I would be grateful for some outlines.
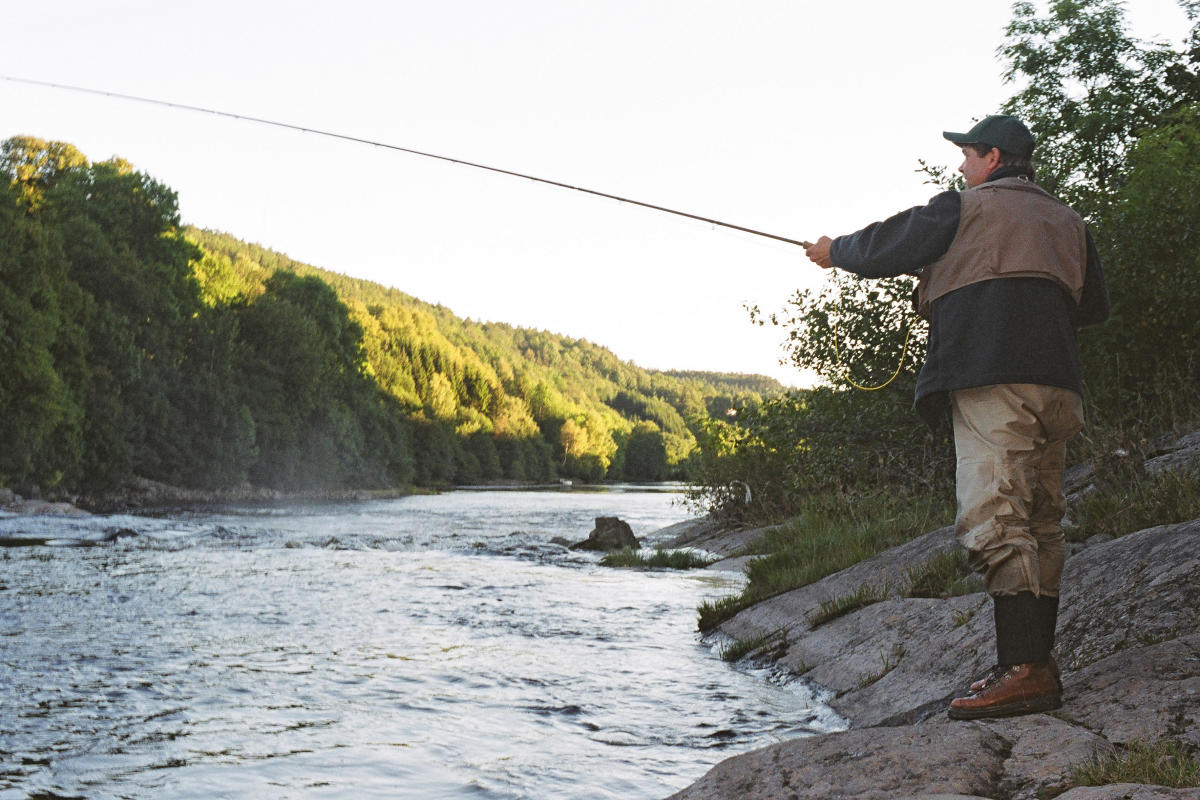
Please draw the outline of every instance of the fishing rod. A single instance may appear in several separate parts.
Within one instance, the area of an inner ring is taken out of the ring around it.
[[[810,242],[786,237],[642,201],[488,165],[346,134],[209,108],[97,89],[12,76],[0,75],[0,79],[17,83],[115,98],[135,102],[208,114],[383,148],[502,174],[605,198],[740,231],[809,249],[813,246]],[[908,339],[912,332],[910,325],[899,365],[891,377],[883,384],[876,386],[862,386],[846,376],[846,380],[854,387],[867,391],[875,391],[889,385],[898,376],[907,353]],[[840,365],[841,358],[837,343],[836,321],[834,336],[835,358]]]
[[[369,145],[493,172],[606,198],[768,238],[805,248],[812,247],[811,243],[629,198],[549,179],[452,157],[350,135],[221,110],[91,88],[5,75],[0,75],[0,79],[11,82],[102,96],[213,115]]]

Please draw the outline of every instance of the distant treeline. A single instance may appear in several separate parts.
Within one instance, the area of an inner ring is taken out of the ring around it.
[[[646,371],[587,341],[495,323],[475,323],[386,287],[315,268],[224,234],[181,227],[175,193],[119,158],[92,164],[72,145],[17,136],[0,147],[0,484],[93,493],[110,491],[136,476],[187,487],[220,488],[246,484],[289,490],[386,487],[509,480],[540,482],[564,477],[647,481],[686,477],[699,430],[710,420],[753,407],[782,387],[761,376]]]

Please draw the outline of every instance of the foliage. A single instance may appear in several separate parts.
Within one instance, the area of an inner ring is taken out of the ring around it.
[[[1073,772],[1071,786],[1103,786],[1113,784],[1132,784],[1162,786],[1174,788],[1200,787],[1200,762],[1184,744],[1173,740],[1164,739],[1151,742],[1134,742],[1126,745],[1110,755],[1082,765]]]
[[[753,407],[779,386],[765,377],[647,372],[588,342],[500,324],[472,322],[383,286],[320,270],[222,234],[181,228],[175,192],[119,159],[92,164],[72,145],[17,136],[0,145],[0,353],[6,376],[0,387],[0,483],[66,492],[104,493],[137,476],[185,486],[216,488],[246,483],[291,490],[499,481],[550,481],[561,475],[587,480],[683,478],[695,446],[695,432],[712,407]]]
[[[782,312],[766,315],[756,308],[749,309],[754,323],[779,325],[788,331],[785,353],[797,367],[819,373],[827,385],[770,399],[759,406],[703,422],[697,435],[700,453],[695,460],[697,488],[690,494],[693,503],[733,519],[771,520],[799,513],[805,494],[829,490],[850,491],[857,487],[890,486],[910,490],[918,487],[937,490],[950,484],[952,467],[948,440],[944,433],[934,436],[912,414],[912,395],[926,334],[911,306],[912,279],[900,278],[866,283],[844,273],[834,273],[821,288],[796,292]],[[752,502],[746,506],[734,483],[751,486]]]
[[[1200,106],[1186,106],[1160,128],[1145,133],[1130,153],[1127,175],[1100,227],[1100,240],[1113,307],[1112,320],[1082,343],[1082,355],[1097,403],[1115,413],[1114,423],[1127,424],[1133,420],[1122,412],[1134,408],[1162,374],[1194,392],[1200,388],[1200,316],[1195,312],[1200,305],[1200,188]]]
[[[696,485],[689,493],[690,502],[732,520],[778,520],[804,512],[811,495],[829,492],[871,491],[884,486],[903,492],[947,492],[952,476],[951,450],[945,430],[933,435],[912,414],[911,383],[908,389],[891,387],[872,393],[826,387],[771,398],[733,419],[705,421],[698,435],[700,454],[693,462]],[[751,502],[745,503],[743,485],[750,486]]]
[[[1046,16],[1039,16],[1033,2],[1016,2],[1000,53],[1007,63],[1003,78],[1020,86],[1003,110],[1025,120],[1037,138],[1038,181],[1090,219],[1105,208],[1122,181],[1128,150],[1140,133],[1158,124],[1173,107],[1191,98],[1180,94],[1194,74],[1187,55],[1165,44],[1140,42],[1127,33],[1123,4],[1114,0],[1052,0]]]

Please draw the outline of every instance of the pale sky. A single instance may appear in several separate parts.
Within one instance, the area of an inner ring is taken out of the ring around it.
[[[1012,94],[995,53],[1011,15],[1010,0],[811,1],[807,0],[522,0],[206,2],[59,0],[50,6],[4,2],[0,73],[212,108],[372,139],[574,184],[798,239],[845,233],[928,199],[935,191],[915,172],[918,158],[956,167],[958,151],[940,137],[943,130],[965,130]],[[0,80],[0,139],[21,133],[75,144],[93,161],[118,155],[178,192],[184,222],[227,232],[311,264],[389,285],[473,319],[543,329],[595,342],[644,367],[763,373],[795,386],[808,381],[792,367],[779,365],[781,332],[751,326],[743,305],[777,310],[797,287],[816,285],[825,277],[797,247],[588,195],[387,150],[216,117]],[[1137,0],[1127,8],[1136,35],[1179,43],[1190,26],[1174,0]]]

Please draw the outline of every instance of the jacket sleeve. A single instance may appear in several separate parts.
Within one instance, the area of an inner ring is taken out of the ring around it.
[[[1098,252],[1089,229],[1086,236],[1088,253],[1084,283],[1081,300],[1076,310],[1074,323],[1078,327],[1104,322],[1111,314],[1111,302],[1107,289]]]
[[[830,253],[834,265],[867,278],[894,277],[903,274],[917,274],[921,268],[937,260],[948,250],[956,235],[961,211],[961,197],[957,191],[946,191],[932,198],[927,204],[904,211],[880,222],[875,222],[856,232],[834,239]]]

